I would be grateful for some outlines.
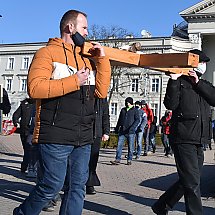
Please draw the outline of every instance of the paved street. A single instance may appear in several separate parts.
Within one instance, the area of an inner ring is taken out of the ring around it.
[[[102,149],[101,152],[97,171],[103,186],[96,187],[97,195],[87,195],[85,201],[83,215],[99,214],[120,215],[132,214],[133,215],[154,215],[150,208],[154,202],[177,178],[176,170],[173,159],[164,157],[163,148],[158,148],[157,152],[151,156],[143,157],[137,161],[133,161],[131,166],[127,166],[125,158],[120,166],[110,166],[110,161],[114,159],[115,153],[115,149]],[[0,136],[0,204],[1,206],[0,215],[11,215],[13,208],[20,204],[28,194],[35,182],[24,175],[20,173],[20,166],[22,155],[22,149],[18,133],[8,136]],[[204,207],[204,215],[215,215],[215,198],[209,198],[215,194],[215,162],[214,158],[215,146],[213,143],[213,150],[207,150],[205,153],[205,165],[203,169],[202,186],[202,199]],[[169,214],[172,215],[178,215],[185,214],[183,198]],[[42,212],[41,215],[57,215],[59,211],[59,205],[57,205],[54,212]]]

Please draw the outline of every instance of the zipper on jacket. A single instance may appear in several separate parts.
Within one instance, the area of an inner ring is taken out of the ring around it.
[[[75,60],[77,72],[79,69],[78,63],[77,60],[76,51],[76,47],[75,45],[73,50],[72,48],[74,57]],[[78,141],[78,146],[80,146],[81,131],[81,125],[79,122],[78,135],[78,139],[77,143]],[[82,103],[83,104],[84,103],[83,96],[83,86],[80,86],[81,93],[81,97]],[[83,106],[82,104],[81,106],[81,120],[83,116],[82,117],[83,113]]]
[[[55,125],[55,121],[57,116],[57,114],[59,107],[60,101],[58,99],[57,104],[55,110],[55,111],[53,119],[52,125]]]

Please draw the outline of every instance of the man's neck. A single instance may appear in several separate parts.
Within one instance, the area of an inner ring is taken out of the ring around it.
[[[63,34],[61,37],[62,40],[66,43],[68,43],[74,45],[74,43],[70,35],[71,34]]]

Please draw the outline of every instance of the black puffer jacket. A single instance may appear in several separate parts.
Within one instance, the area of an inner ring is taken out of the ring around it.
[[[17,126],[17,123],[21,122],[20,123],[20,134],[23,135],[28,136],[30,132],[30,126],[31,118],[34,111],[35,113],[35,104],[34,100],[30,99],[26,99],[22,101],[21,102],[20,106],[17,109],[13,114],[12,118],[14,126]],[[20,122],[19,120],[20,118]]]
[[[8,114],[10,112],[11,108],[11,106],[7,92],[3,87],[3,101],[4,102],[0,103],[0,110],[3,110],[3,114]]]
[[[198,144],[208,143],[211,139],[211,110],[210,105],[215,107],[215,87],[207,81],[200,79],[198,84],[194,84],[190,81],[189,77],[182,76],[176,80],[169,79],[164,100],[164,104],[166,108],[172,110],[172,117],[170,131],[170,142],[173,144],[179,143]]]
[[[128,110],[127,109],[125,106],[123,109],[122,107],[119,117],[115,130],[116,133],[123,134],[134,134],[137,127],[140,122],[140,119],[138,111],[135,107],[133,107]]]

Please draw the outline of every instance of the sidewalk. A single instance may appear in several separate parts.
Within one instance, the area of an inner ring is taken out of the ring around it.
[[[98,167],[97,171],[103,186],[96,187],[97,195],[86,195],[83,215],[88,215],[95,214],[99,215],[103,214],[114,215],[154,215],[150,207],[155,201],[177,178],[176,169],[174,163],[174,159],[164,157],[163,148],[159,148],[156,153],[150,156],[144,157],[137,161],[133,161],[131,166],[127,166],[123,154],[122,164],[117,166],[110,165],[110,161],[115,158],[115,149],[102,149],[100,155]],[[18,133],[8,136],[0,136],[0,198],[1,210],[0,214],[5,215],[12,215],[12,210],[24,200],[35,183],[27,178],[20,171],[20,165],[22,157],[22,148]],[[204,209],[204,215],[215,215],[215,198],[206,198],[215,194],[215,162],[214,157],[215,149],[215,145],[213,144],[213,150],[207,150],[205,153],[205,165],[203,169],[202,186],[202,198]],[[170,215],[180,215],[185,214],[183,199],[175,206],[174,211],[169,212]],[[42,212],[41,215],[57,215],[59,211],[59,205],[57,205],[54,212]]]

